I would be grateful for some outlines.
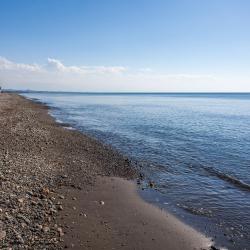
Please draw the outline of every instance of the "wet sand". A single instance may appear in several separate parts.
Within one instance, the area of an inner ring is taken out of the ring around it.
[[[137,193],[136,185],[132,180],[138,176],[137,172],[131,165],[129,160],[106,146],[80,132],[69,130],[56,123],[52,117],[48,115],[48,108],[41,104],[35,103],[17,95],[4,93],[0,95],[0,119],[1,123],[0,132],[1,139],[0,148],[0,173],[2,189],[0,195],[0,249],[7,249],[11,247],[15,249],[59,249],[63,248],[76,249],[193,249],[209,249],[211,242],[201,234],[178,220],[173,216],[143,201]]]

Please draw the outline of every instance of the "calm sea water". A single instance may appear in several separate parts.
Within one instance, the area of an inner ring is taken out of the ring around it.
[[[58,120],[68,123],[75,128],[96,137],[137,161],[148,180],[153,180],[156,184],[157,191],[151,192],[149,196],[146,191],[145,198],[159,203],[188,220],[189,216],[210,225],[213,231],[224,237],[227,247],[234,249],[250,249],[250,94],[98,94],[64,93],[28,93],[24,95],[30,98],[35,98],[53,107],[51,112]]]

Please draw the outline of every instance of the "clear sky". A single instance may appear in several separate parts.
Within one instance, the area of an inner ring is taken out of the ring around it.
[[[0,80],[6,88],[49,90],[94,91],[242,91],[250,91],[250,0],[105,0],[0,0]]]

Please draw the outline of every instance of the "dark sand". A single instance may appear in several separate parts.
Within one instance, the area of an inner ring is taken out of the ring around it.
[[[17,95],[4,93],[0,95],[0,182],[1,186],[0,199],[0,249],[53,249],[60,249],[66,247],[70,249],[192,249],[209,249],[211,242],[201,234],[178,220],[173,216],[145,202],[138,196],[134,182],[127,180],[136,178],[137,173],[127,159],[95,140],[79,132],[66,129],[56,123],[53,118],[48,115],[47,107],[25,99]]]

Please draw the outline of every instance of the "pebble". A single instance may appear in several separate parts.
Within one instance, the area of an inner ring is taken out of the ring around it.
[[[36,202],[32,200],[31,203],[31,205],[37,205],[37,202]]]
[[[42,191],[43,196],[44,195],[48,195],[50,192],[48,188],[43,188]]]
[[[18,234],[16,235],[17,239],[17,243],[22,244],[24,244],[24,240],[20,234]]]
[[[59,205],[58,208],[58,210],[63,210],[63,206],[61,205]]]
[[[48,231],[49,233],[50,229],[48,226],[44,226],[46,227],[43,227],[43,232],[47,233]]]
[[[30,224],[30,220],[25,216],[21,214],[17,214],[17,218],[22,219],[26,224]]]
[[[58,227],[57,230],[59,232],[59,236],[62,237],[64,234],[62,228]]]
[[[6,236],[6,231],[2,230],[0,230],[0,240],[3,240]]]
[[[24,199],[23,198],[19,198],[18,201],[19,203],[23,203],[24,201]]]

